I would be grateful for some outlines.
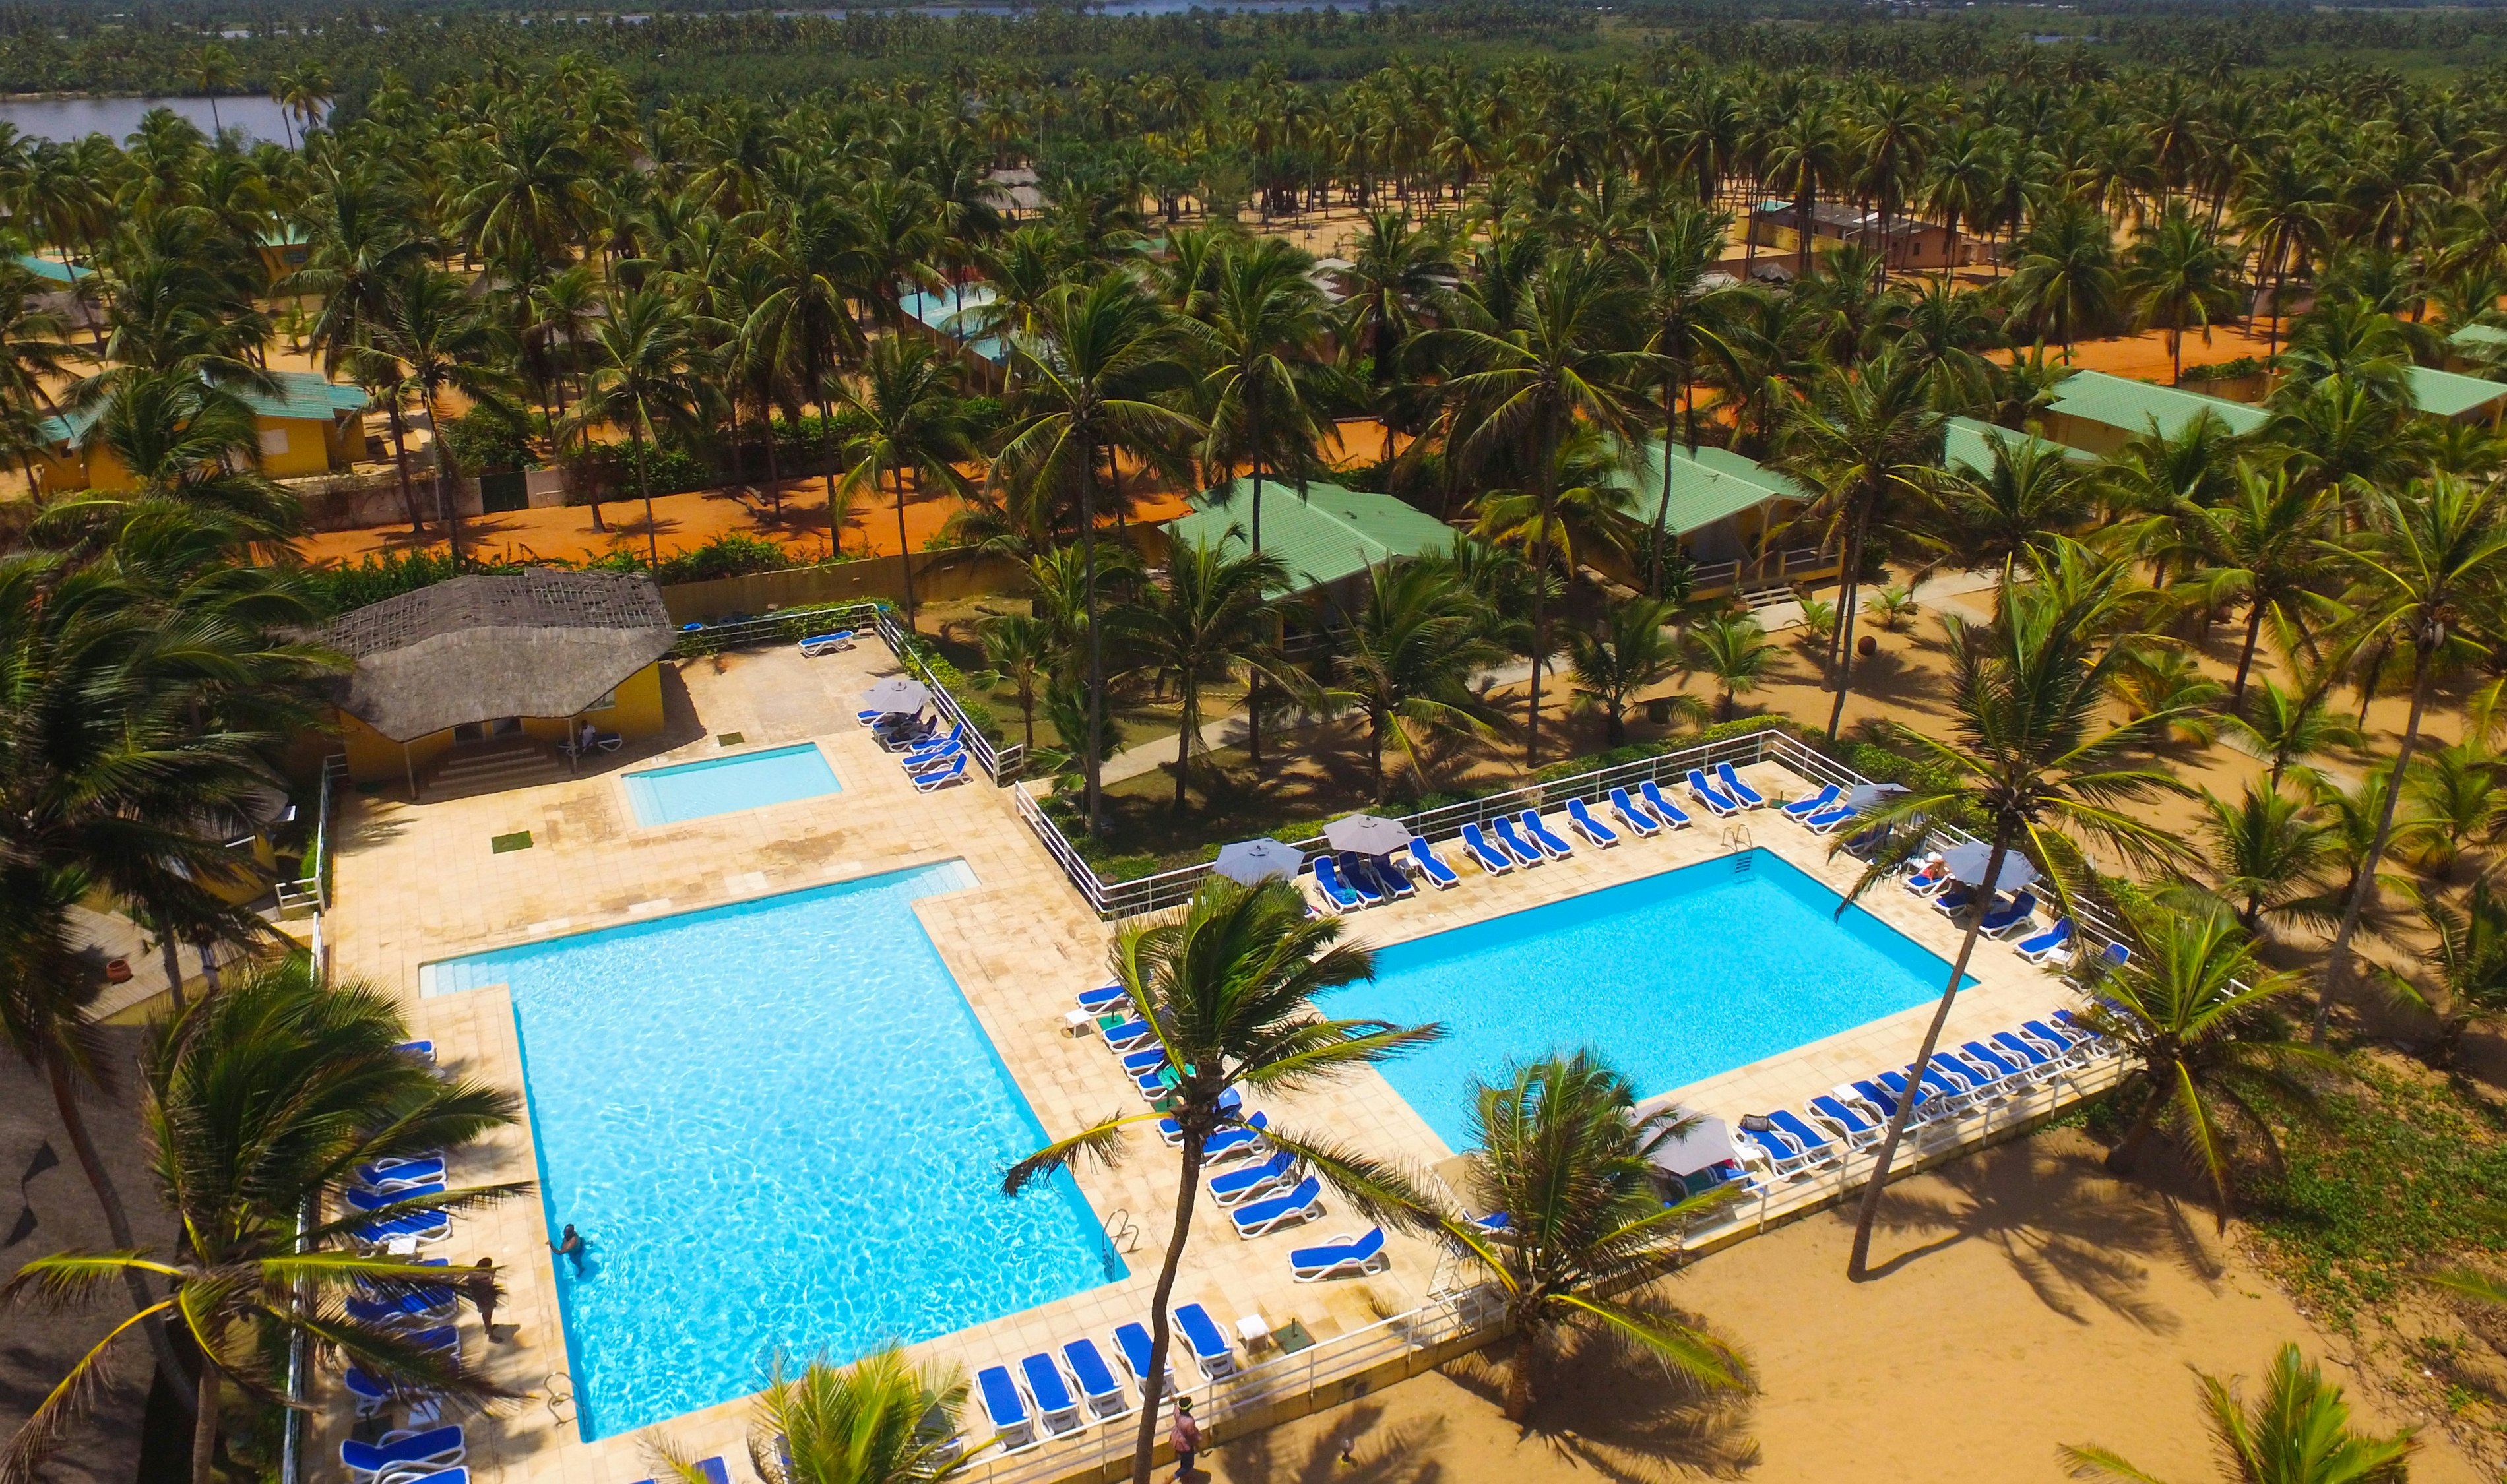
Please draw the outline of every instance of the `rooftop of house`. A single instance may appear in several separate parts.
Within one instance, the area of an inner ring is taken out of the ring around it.
[[[1665,517],[1665,527],[1674,534],[1687,534],[1738,513],[1778,501],[1807,501],[1813,492],[1787,476],[1725,449],[1703,445],[1693,451],[1676,443],[1669,448],[1671,488]],[[1650,515],[1661,500],[1664,475],[1665,445],[1659,440],[1645,447],[1643,467],[1636,479],[1641,504]]]
[[[1337,582],[1387,561],[1451,549],[1459,535],[1453,528],[1391,495],[1353,490],[1335,485],[1309,483],[1301,492],[1295,485],[1266,478],[1261,489],[1261,549],[1288,568],[1291,582],[1284,592],[1300,592]],[[1206,491],[1194,499],[1195,510],[1169,525],[1170,540],[1181,543],[1215,544],[1233,554],[1249,550],[1254,516],[1251,479],[1240,478],[1222,489]]]
[[[266,388],[239,386],[233,389],[258,417],[284,420],[325,420],[364,411],[371,403],[367,393],[358,387],[332,382],[315,373],[281,371],[269,373],[275,385]],[[47,416],[41,424],[41,435],[48,444],[77,446],[83,442],[98,417],[100,409],[89,406]]]
[[[2202,413],[2209,413],[2235,434],[2244,435],[2261,429],[2271,416],[2259,407],[2095,371],[2077,371],[2060,382],[2048,412],[2106,425],[2139,436],[2156,426],[2162,435],[2177,436]]]

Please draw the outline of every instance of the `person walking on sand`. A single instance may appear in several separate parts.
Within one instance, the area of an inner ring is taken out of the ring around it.
[[[489,1342],[495,1343],[494,1314],[500,1295],[492,1260],[483,1256],[461,1278],[461,1288],[477,1310]]]
[[[1193,1476],[1195,1456],[1201,1446],[1201,1432],[1191,1414],[1191,1397],[1179,1395],[1176,1400],[1169,1438],[1176,1454],[1177,1467],[1175,1478],[1180,1483]]]

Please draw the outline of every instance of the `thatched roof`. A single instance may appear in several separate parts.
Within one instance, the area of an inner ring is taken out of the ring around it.
[[[351,611],[331,624],[321,639],[356,662],[340,706],[393,741],[406,742],[453,727],[512,716],[571,717],[671,649],[674,632],[655,584],[643,575],[537,570],[514,576],[463,576]]]

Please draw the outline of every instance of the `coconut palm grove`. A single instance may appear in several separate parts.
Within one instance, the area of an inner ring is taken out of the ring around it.
[[[0,1274],[0,1481],[747,1484],[1494,1478],[2477,1480],[2507,1464],[2507,9],[1420,1],[1380,7],[345,10],[287,3],[0,14],[0,1158],[25,1174]],[[892,908],[702,940],[721,913],[828,910],[898,881]]]

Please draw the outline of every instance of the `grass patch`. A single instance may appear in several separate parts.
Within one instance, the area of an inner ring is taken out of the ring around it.
[[[2459,1253],[2499,1251],[2507,1232],[2507,1117],[2460,1083],[2401,1071],[2355,1054],[2348,1060],[2359,1081],[2326,1099],[2324,1125],[2299,1122],[2284,1133],[2285,1169],[2256,1176],[2250,1186],[2252,1223],[2267,1240],[2287,1285],[2340,1323],[2392,1296],[2414,1271]]]
[[[492,836],[490,840],[491,853],[502,853],[530,849],[533,844],[532,834],[527,830],[524,830]]]

